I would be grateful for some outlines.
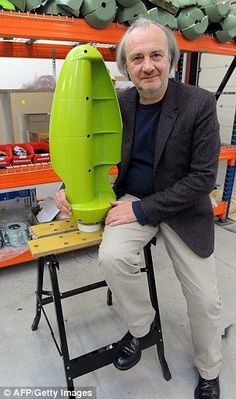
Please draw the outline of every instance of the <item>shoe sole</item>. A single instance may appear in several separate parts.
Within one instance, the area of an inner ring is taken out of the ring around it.
[[[141,357],[141,353],[140,352],[140,356],[130,365],[126,367],[121,367],[115,364],[117,363],[113,362],[113,364],[115,367],[116,368],[121,371],[126,371],[133,367],[140,361]]]

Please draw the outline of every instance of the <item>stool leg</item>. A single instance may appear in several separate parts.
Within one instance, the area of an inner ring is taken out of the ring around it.
[[[107,305],[110,306],[112,305],[112,293],[109,287],[108,286],[107,293]]]
[[[36,298],[36,314],[31,327],[32,331],[36,330],[38,329],[38,325],[41,317],[42,304],[41,306],[42,296],[43,285],[44,269],[44,257],[40,257],[38,260],[37,265],[37,279]]]
[[[73,392],[74,390],[73,378],[71,377],[70,370],[70,362],[68,346],[67,342],[66,333],[63,315],[58,281],[56,268],[60,269],[59,268],[59,264],[55,257],[56,256],[51,255],[46,257],[46,264],[48,265],[49,269],[50,276],[54,303],[57,322],[58,327],[61,346],[61,355],[63,359],[66,378],[67,383],[67,387],[69,391]]]
[[[168,381],[172,378],[168,365],[165,358],[164,351],[164,346],[162,334],[160,315],[157,295],[155,279],[153,265],[151,250],[151,243],[148,243],[144,248],[144,253],[148,283],[151,301],[152,305],[156,312],[155,317],[155,322],[158,335],[157,350],[158,356],[162,370],[164,378]]]

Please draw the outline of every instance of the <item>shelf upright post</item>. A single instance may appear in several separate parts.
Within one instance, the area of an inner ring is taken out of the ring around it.
[[[181,52],[177,67],[177,69],[175,73],[175,80],[178,82],[182,82],[183,70],[184,57],[184,53]]]
[[[231,222],[230,221],[228,217],[230,206],[233,189],[234,185],[236,170],[236,159],[232,160],[229,160],[227,166],[226,174],[225,179],[222,200],[223,201],[227,202],[227,206],[226,210],[224,214],[220,216],[219,221],[221,223]],[[235,112],[233,126],[231,142],[231,146],[232,145],[236,146],[236,106],[235,108]]]

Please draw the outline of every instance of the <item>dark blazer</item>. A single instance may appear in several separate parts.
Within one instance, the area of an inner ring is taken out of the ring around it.
[[[219,125],[216,112],[216,101],[214,95],[203,89],[169,80],[168,87],[164,97],[156,138],[153,173],[154,193],[140,200],[142,209],[146,218],[151,225],[156,226],[161,222],[167,223],[196,254],[202,257],[208,257],[214,251],[214,219],[209,194],[214,188],[217,171],[220,146]],[[123,136],[121,162],[118,176],[114,185],[114,189],[118,197],[124,194],[124,186],[126,173],[129,166],[131,155],[134,132],[136,105],[139,99],[138,91],[134,87],[123,92],[119,96],[119,100],[123,122]]]

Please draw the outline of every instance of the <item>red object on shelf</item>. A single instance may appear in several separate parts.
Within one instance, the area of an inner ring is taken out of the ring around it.
[[[12,155],[11,164],[14,165],[22,165],[31,163],[34,153],[33,149],[31,145],[27,143],[16,143],[14,144],[9,144],[10,147],[12,151]],[[27,152],[27,155],[14,155],[14,148],[17,146],[24,148]]]
[[[10,162],[12,157],[12,153],[11,149],[9,145],[0,145],[0,153],[1,151],[7,154],[6,156],[3,155],[2,157],[0,154],[0,167],[5,167],[10,165]]]
[[[33,148],[34,153],[32,162],[35,163],[49,162],[50,160],[49,147],[49,143],[46,141],[42,141],[38,142],[31,142],[29,143]],[[46,152],[41,153],[37,153],[38,150],[42,150]]]

